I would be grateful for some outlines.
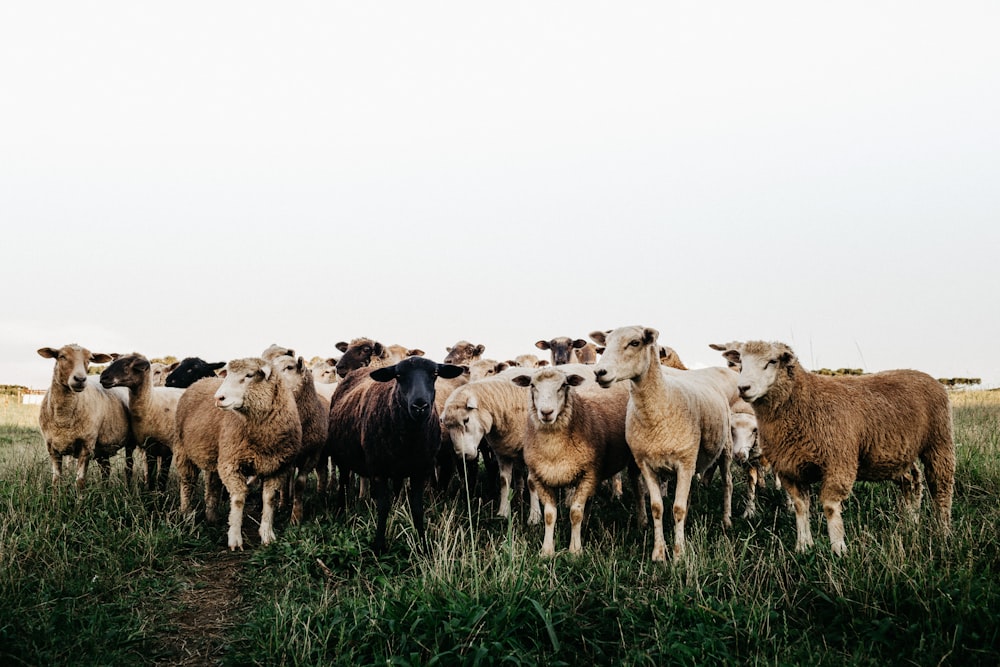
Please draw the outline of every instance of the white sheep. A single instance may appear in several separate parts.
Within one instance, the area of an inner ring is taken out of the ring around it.
[[[735,388],[737,375],[728,369],[716,368],[682,371],[661,366],[659,362],[658,331],[649,327],[631,326],[616,329],[610,332],[595,331],[589,335],[606,349],[594,370],[598,384],[607,388],[620,381],[628,381],[630,393],[626,430],[628,443],[648,490],[654,525],[653,561],[664,561],[666,548],[663,529],[663,503],[660,484],[660,471],[674,470],[676,478],[673,507],[674,523],[674,559],[679,559],[684,554],[684,531],[690,489],[694,475],[703,473],[720,458],[724,485],[723,525],[730,527],[732,485],[730,463],[732,449],[729,416],[730,401],[725,388],[728,381]]]
[[[211,524],[217,520],[217,509],[222,484],[230,494],[228,543],[230,550],[243,549],[242,527],[243,513],[249,482],[259,476],[263,481],[263,507],[259,531],[262,544],[268,544],[276,538],[273,530],[274,496],[285,482],[301,448],[302,428],[294,398],[280,372],[274,372],[271,364],[262,359],[246,358],[229,361],[218,378],[203,378],[187,389],[179,401],[177,411],[178,444],[175,450],[175,464],[181,479],[180,512],[188,515],[199,469],[205,472],[206,518]]]
[[[794,503],[797,529],[796,551],[804,551],[813,545],[809,521],[809,486],[820,482],[820,497],[833,553],[839,555],[847,551],[841,505],[849,495],[855,481],[892,480],[901,488],[906,506],[916,518],[922,492],[919,458],[936,508],[937,519],[945,532],[949,531],[955,468],[955,454],[950,401],[944,386],[927,374],[912,370],[893,370],[861,376],[822,376],[803,369],[791,348],[782,343],[749,341],[724,352],[727,358],[740,365],[739,388],[742,397],[752,405],[758,424],[762,449]]]
[[[50,386],[41,404],[39,415],[39,425],[50,457],[53,484],[57,483],[61,475],[63,456],[73,456],[76,460],[76,486],[83,491],[88,464],[93,457],[106,478],[110,472],[110,458],[121,449],[125,449],[125,472],[127,480],[131,482],[135,441],[131,431],[128,413],[128,392],[123,389],[104,389],[96,376],[88,376],[89,363],[109,363],[113,358],[111,354],[93,353],[75,343],[58,348],[44,347],[37,351],[41,357],[56,360]]]
[[[166,364],[161,362],[150,362],[150,375],[152,379],[152,385],[161,387],[166,386],[166,379],[169,374],[178,367],[180,362],[174,362],[170,364]]]
[[[504,362],[499,362],[492,359],[478,359],[467,363],[469,370],[469,381],[474,381],[497,375],[510,367],[508,363]]]
[[[140,354],[131,354],[116,358],[99,376],[103,388],[124,387],[129,393],[129,413],[132,432],[140,448],[144,451],[146,460],[146,482],[149,489],[158,488],[161,492],[166,489],[173,452],[177,440],[176,419],[176,406],[185,389],[153,385],[152,365],[146,357]]]
[[[574,487],[570,508],[571,533],[569,551],[578,554],[582,550],[581,529],[587,502],[601,481],[612,477],[634,463],[625,435],[626,412],[629,399],[628,386],[620,385],[606,390],[591,386],[589,391],[578,388],[586,382],[584,376],[565,372],[565,364],[511,377],[513,384],[530,389],[530,407],[523,447],[524,459],[544,509],[545,530],[541,552],[542,556],[554,556],[554,527],[557,516],[556,489]],[[640,525],[645,518],[642,496],[636,493]]]

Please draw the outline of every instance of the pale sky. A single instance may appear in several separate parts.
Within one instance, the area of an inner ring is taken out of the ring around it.
[[[937,377],[981,377],[985,386],[1000,387],[1000,267],[1000,2],[868,2],[169,2],[8,2],[0,6],[0,276],[6,288],[0,330],[0,383],[47,387],[53,363],[36,355],[38,347],[77,343],[96,351],[224,360],[258,354],[272,342],[292,347],[307,357],[335,355],[335,342],[362,336],[424,349],[436,361],[460,338],[484,344],[491,359],[535,352],[535,340],[636,324],[655,327],[689,366],[724,364],[708,343],[755,338],[791,344],[807,368],[921,369]]]

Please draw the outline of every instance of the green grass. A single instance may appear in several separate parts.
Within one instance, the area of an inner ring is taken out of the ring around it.
[[[369,550],[375,527],[370,504],[360,502],[348,516],[333,516],[323,498],[309,496],[305,523],[292,527],[279,512],[278,541],[265,549],[256,545],[255,525],[248,521],[249,555],[235,561],[236,605],[211,660],[225,665],[533,665],[537,664],[724,665],[997,665],[1000,659],[1000,403],[990,392],[972,392],[954,397],[958,469],[951,538],[934,531],[926,498],[920,527],[899,519],[895,487],[860,483],[845,506],[848,554],[833,558],[819,514],[812,521],[817,546],[807,554],[794,554],[794,520],[773,488],[760,492],[761,515],[752,522],[736,518],[730,532],[721,530],[719,485],[696,490],[688,530],[688,552],[682,563],[650,563],[651,533],[635,528],[631,499],[617,500],[601,490],[584,530],[584,554],[568,555],[568,513],[560,507],[556,558],[540,560],[541,528],[525,526],[524,503],[514,502],[515,516],[509,522],[458,491],[428,499],[428,533],[434,548],[429,556],[415,554],[415,537],[403,502],[395,504],[389,523],[389,553],[377,560]],[[169,648],[183,640],[177,611],[199,612],[190,590],[212,583],[198,580],[198,566],[224,555],[224,528],[182,521],[176,510],[176,479],[163,499],[124,485],[119,459],[109,482],[90,472],[86,491],[78,498],[69,475],[54,493],[38,428],[23,423],[0,425],[0,664],[168,664],[177,658]],[[737,473],[733,513],[741,512],[745,478]]]

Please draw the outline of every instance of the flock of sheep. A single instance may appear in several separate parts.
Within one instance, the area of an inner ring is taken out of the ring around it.
[[[108,474],[111,456],[124,449],[126,476],[131,480],[135,446],[145,451],[147,485],[162,492],[172,464],[180,477],[180,513],[191,514],[198,475],[203,474],[206,520],[216,522],[223,489],[229,496],[228,548],[243,549],[242,522],[247,495],[259,479],[264,501],[259,532],[262,545],[273,542],[275,505],[291,496],[291,523],[302,521],[302,497],[309,475],[315,472],[320,492],[332,491],[331,470],[338,472],[337,506],[344,509],[353,477],[370,486],[377,512],[375,553],[386,550],[386,521],[393,495],[407,486],[409,506],[422,548],[427,548],[423,514],[424,487],[456,465],[477,467],[481,456],[500,480],[499,515],[509,517],[515,473],[526,470],[531,506],[528,523],[545,522],[541,555],[554,555],[558,492],[566,491],[571,529],[569,552],[582,550],[581,529],[588,501],[605,479],[620,493],[622,472],[634,483],[638,524],[645,527],[651,514],[654,532],[653,561],[665,561],[664,498],[673,479],[673,558],[682,557],[690,487],[697,478],[707,483],[718,470],[723,484],[722,524],[731,525],[733,460],[749,468],[746,515],[753,516],[755,490],[769,467],[787,493],[796,517],[798,551],[812,546],[809,517],[810,487],[816,483],[834,554],[846,552],[841,506],[857,480],[891,480],[900,486],[908,512],[916,521],[925,480],[942,530],[949,531],[955,467],[950,401],[943,385],[924,373],[902,369],[861,376],[823,376],[804,370],[788,345],[758,341],[715,344],[728,366],[687,370],[674,351],[659,344],[657,330],[632,326],[590,333],[593,342],[562,337],[535,344],[551,354],[551,364],[530,354],[502,363],[482,358],[486,347],[459,340],[440,364],[424,357],[424,352],[362,338],[336,345],[342,356],[311,367],[291,349],[272,345],[259,356],[211,364],[194,357],[165,368],[138,354],[108,355],[73,345],[37,350],[42,357],[56,360],[51,385],[41,406],[39,421],[57,484],[65,455],[77,459],[76,484],[82,490],[91,458]],[[89,364],[109,364],[99,377],[88,376]]]

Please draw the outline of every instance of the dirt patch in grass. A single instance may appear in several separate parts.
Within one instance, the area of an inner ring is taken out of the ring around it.
[[[167,611],[164,627],[168,628],[159,637],[156,664],[187,666],[220,665],[230,642],[230,631],[240,617],[239,610],[243,603],[239,583],[239,574],[244,566],[247,553],[221,551],[202,560],[191,563],[191,573],[186,584],[178,593],[171,610]]]

